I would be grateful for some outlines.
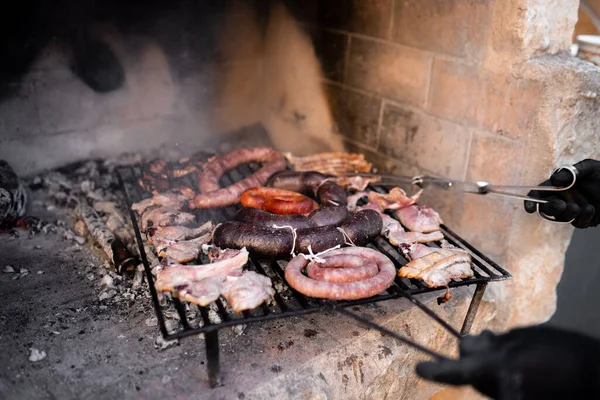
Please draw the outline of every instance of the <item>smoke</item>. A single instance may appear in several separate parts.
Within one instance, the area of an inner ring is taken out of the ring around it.
[[[281,151],[291,151],[299,155],[303,155],[321,151],[343,151],[342,139],[334,131],[334,122],[323,85],[321,68],[310,39],[290,14],[283,4],[277,3],[271,8],[264,32],[260,29],[256,14],[245,2],[236,1],[228,13],[221,38],[220,52],[225,64],[220,73],[220,80],[217,84],[217,109],[213,121],[213,130],[218,131],[230,131],[259,123],[265,127],[274,146]]]

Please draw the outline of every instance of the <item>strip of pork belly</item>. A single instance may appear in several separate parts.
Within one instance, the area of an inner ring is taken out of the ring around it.
[[[369,201],[366,205],[354,208],[355,211],[370,209],[376,211],[380,214],[383,223],[381,233],[384,236],[389,240],[392,245],[397,246],[407,243],[426,243],[444,240],[443,234],[439,231],[429,233],[413,232],[406,232],[399,222],[395,219],[386,214],[381,211],[381,207],[376,202]]]
[[[183,226],[151,227],[147,231],[149,242],[154,245],[158,250],[166,247],[171,244],[179,241],[193,239],[211,232],[214,228],[214,225],[210,220],[197,228],[191,228]]]
[[[368,199],[370,203],[378,204],[382,210],[398,210],[416,203],[422,193],[422,189],[412,196],[409,197],[404,190],[398,187],[395,187],[386,194],[381,194],[373,191],[368,193]]]
[[[269,301],[274,295],[271,280],[267,277],[259,274],[253,271],[244,271],[241,276],[228,275],[222,285],[221,294],[227,301],[235,313],[256,308],[265,301]]]
[[[157,250],[159,257],[166,257],[176,261],[179,263],[184,263],[193,261],[197,259],[203,245],[208,243],[211,239],[212,236],[211,231],[199,237],[194,239],[175,242],[162,249]]]
[[[417,232],[428,233],[440,230],[440,224],[443,222],[438,213],[430,207],[424,205],[420,206],[416,205],[413,205],[396,210],[396,215],[402,224],[407,227],[410,231]]]
[[[200,281],[192,282],[182,287],[179,291],[179,296],[182,300],[197,304],[200,306],[206,306],[217,300],[220,296],[221,292],[223,279],[220,277],[218,278],[207,278]]]
[[[432,251],[418,258],[414,259],[400,269],[398,273],[400,277],[421,279],[429,287],[434,287],[447,286],[452,279],[473,277],[473,272],[471,266],[471,256],[467,253],[463,251],[455,251],[448,249],[432,249]],[[426,253],[422,250],[421,253]]]
[[[148,207],[166,207],[174,209],[181,209],[184,205],[187,200],[186,197],[178,193],[169,192],[157,194],[150,198],[145,199],[137,203],[134,203],[130,208],[141,216]]]
[[[166,207],[160,207],[145,211],[142,215],[141,222],[142,232],[146,232],[149,227],[161,227],[177,225],[184,225],[190,223],[195,220],[195,215],[175,209]]]
[[[243,247],[235,256],[209,264],[199,265],[185,265],[173,264],[167,265],[160,269],[157,274],[156,289],[160,291],[172,291],[179,287],[188,285],[192,282],[210,278],[224,277],[233,274],[241,274],[243,267],[248,261],[248,251]]]

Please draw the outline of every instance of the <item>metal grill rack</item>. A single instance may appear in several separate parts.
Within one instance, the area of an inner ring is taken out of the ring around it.
[[[396,277],[394,284],[383,293],[370,298],[351,301],[341,301],[335,302],[307,297],[291,288],[284,279],[284,270],[287,260],[267,261],[249,257],[248,269],[267,276],[272,280],[275,291],[274,300],[271,305],[264,304],[255,309],[236,314],[226,308],[220,299],[216,303],[216,309],[188,304],[188,309],[196,309],[202,318],[200,322],[190,320],[186,313],[186,305],[174,297],[173,301],[183,326],[179,331],[172,333],[167,332],[163,310],[159,302],[147,256],[144,249],[144,242],[136,216],[131,210],[132,204],[150,196],[137,184],[142,172],[139,166],[119,167],[116,172],[125,197],[126,206],[129,210],[156,313],[161,333],[166,340],[182,338],[204,332],[206,348],[208,376],[211,387],[219,386],[219,355],[218,330],[225,327],[246,324],[319,312],[333,308],[342,309],[353,306],[404,297],[409,300],[451,333],[458,337],[469,333],[488,282],[510,279],[511,275],[445,226],[441,225],[441,231],[448,242],[469,252],[473,260],[474,274],[473,278],[453,280],[449,285],[450,288],[469,285],[476,285],[476,289],[459,333],[431,310],[413,296],[414,295],[442,290],[446,288],[428,288],[417,280]],[[232,206],[221,209],[194,210],[198,225],[210,219],[215,223],[226,222],[240,207]],[[380,237],[368,245],[389,257],[398,269],[409,261],[397,249],[384,238]],[[238,181],[258,170],[261,166],[251,162],[228,172],[220,181],[224,187]],[[381,186],[369,188],[381,192],[386,192]],[[440,247],[440,242],[427,244],[433,247]],[[201,263],[207,263],[206,259],[200,258]],[[192,188],[195,182],[189,182]],[[343,313],[350,316],[350,312]]]

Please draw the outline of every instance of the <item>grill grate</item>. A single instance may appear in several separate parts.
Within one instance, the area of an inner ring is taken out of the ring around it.
[[[485,287],[489,282],[509,279],[511,275],[445,226],[441,225],[441,231],[448,242],[469,252],[473,260],[474,274],[473,278],[453,280],[449,285],[450,288],[476,284],[477,288],[462,330],[460,334],[429,309],[412,296],[442,290],[446,288],[429,288],[417,280],[396,277],[394,284],[383,293],[367,299],[334,302],[307,297],[291,288],[284,279],[285,260],[267,261],[249,257],[248,269],[267,276],[272,280],[275,291],[274,300],[271,305],[264,304],[257,308],[237,315],[226,309],[221,300],[216,301],[215,306],[201,307],[172,298],[183,327],[175,332],[167,332],[164,315],[153,282],[149,263],[144,250],[143,241],[136,216],[130,209],[132,204],[150,196],[138,183],[142,171],[139,166],[117,168],[117,174],[125,195],[126,205],[130,213],[162,335],[168,340],[182,338],[201,333],[207,333],[207,351],[209,358],[209,373],[212,386],[216,385],[218,380],[218,345],[216,333],[221,328],[313,313],[336,307],[348,307],[403,297],[407,298],[456,336],[468,333]],[[193,210],[198,224],[211,220],[216,224],[229,220],[240,206],[231,206],[221,209]],[[409,261],[396,248],[385,239],[380,237],[368,245],[389,257],[398,269]],[[221,186],[227,186],[244,178],[260,168],[257,163],[250,163],[229,171],[221,180]],[[186,309],[195,311],[201,315],[201,322],[188,318]],[[209,262],[203,254],[199,260],[203,263]],[[432,247],[440,247],[440,242],[427,244]],[[384,193],[384,189],[380,187],[369,188]],[[192,188],[197,184],[190,179],[188,183]]]

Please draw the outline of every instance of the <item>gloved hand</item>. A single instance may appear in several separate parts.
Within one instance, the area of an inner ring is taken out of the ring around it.
[[[547,215],[552,216],[558,221],[569,221],[573,219],[572,225],[577,228],[584,228],[597,226],[600,222],[600,161],[587,159],[574,165],[578,172],[577,179],[575,186],[567,191],[561,192],[550,192],[530,191],[527,196],[548,200],[548,203],[540,204],[540,211]],[[572,174],[566,170],[562,170],[553,174],[550,179],[540,184],[543,186],[568,186],[572,181]],[[529,213],[534,213],[536,209],[536,203],[529,201],[525,201],[525,210]]]
[[[419,363],[416,368],[417,375],[425,379],[451,385],[471,385],[483,394],[496,399],[600,399],[600,342],[592,338],[577,333],[541,326],[515,329],[504,334],[496,335],[489,331],[484,331],[481,335],[464,337],[460,344],[460,358],[456,360],[425,362]]]

